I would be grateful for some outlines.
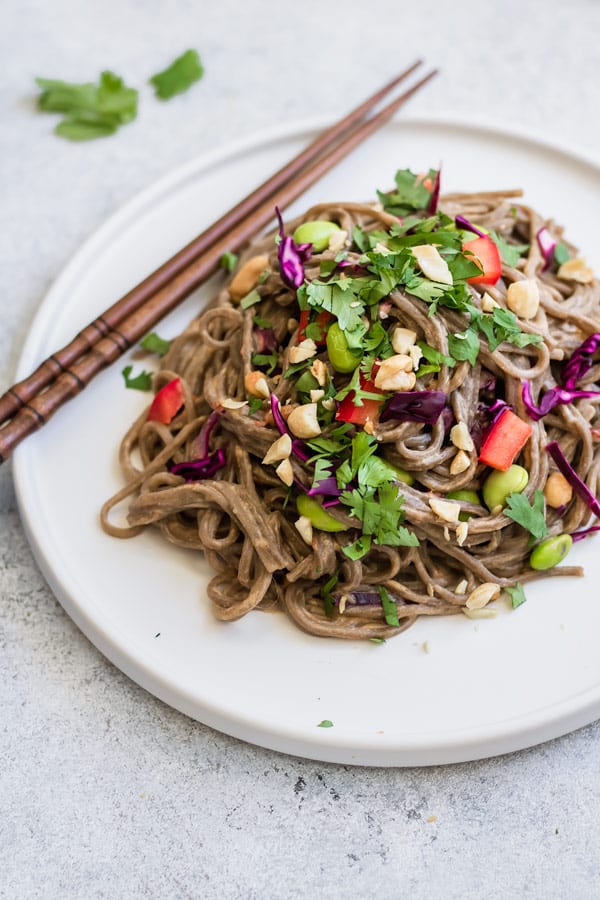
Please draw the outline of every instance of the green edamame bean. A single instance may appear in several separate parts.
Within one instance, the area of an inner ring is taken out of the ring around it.
[[[333,233],[340,230],[340,227],[334,222],[323,220],[318,220],[303,223],[296,228],[293,235],[294,242],[299,244],[306,243],[312,244],[315,252],[320,253],[327,249],[331,237]]]
[[[446,499],[462,501],[480,505],[480,500],[479,496],[475,491],[469,490],[460,490],[456,491],[453,491],[446,494]],[[459,514],[459,521],[468,521],[472,516],[474,514],[466,511]]]
[[[529,563],[532,568],[536,570],[544,570],[552,568],[560,563],[567,555],[572,547],[573,541],[571,535],[567,534],[563,534],[549,538],[538,545],[532,552],[530,556]]]
[[[322,507],[318,501],[306,495],[300,495],[297,499],[297,508],[300,515],[308,518],[313,526],[321,531],[330,532],[338,532],[347,530],[347,526],[337,520],[332,516]]]
[[[526,469],[518,465],[513,464],[506,471],[494,470],[488,477],[483,485],[482,491],[484,502],[490,511],[498,507],[504,507],[509,493],[521,493],[527,485],[529,480],[529,475]]]
[[[360,363],[360,357],[353,354],[349,347],[344,333],[337,322],[333,322],[329,328],[326,337],[327,350],[331,364],[336,371],[342,373],[350,373],[354,371]]]
[[[397,480],[411,486],[415,480],[411,473],[397,466],[388,463],[394,470],[397,475]]]

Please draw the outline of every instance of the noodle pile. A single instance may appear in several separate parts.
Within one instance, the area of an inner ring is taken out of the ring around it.
[[[518,322],[523,331],[541,334],[543,342],[520,347],[505,341],[492,353],[483,338],[475,366],[464,360],[423,377],[418,387],[446,392],[449,410],[432,425],[394,419],[374,424],[381,457],[413,475],[413,485],[401,483],[405,525],[418,539],[418,546],[373,545],[361,559],[348,558],[342,548],[356,538],[360,525],[345,506],[332,504],[327,511],[347,529],[333,534],[314,527],[309,544],[297,529],[296,496],[311,486],[310,466],[292,454],[290,461],[296,482],[290,489],[262,459],[281,434],[275,426],[268,399],[249,408],[245,377],[258,366],[251,359],[261,348],[256,316],[268,322],[276,340],[277,366],[265,378],[286,417],[297,402],[293,378],[285,378],[291,348],[298,344],[298,306],[295,291],[282,280],[274,234],[253,243],[239,263],[263,253],[269,256],[267,272],[256,286],[261,302],[244,309],[231,299],[227,286],[170,346],[155,380],[155,390],[179,376],[183,387],[184,404],[169,424],[148,420],[146,409],[122,440],[119,457],[127,485],[102,508],[102,527],[115,537],[131,537],[153,525],[168,542],[202,552],[215,573],[207,589],[218,619],[235,620],[254,609],[282,609],[301,628],[314,635],[352,639],[387,638],[399,633],[420,617],[463,612],[467,598],[483,583],[508,588],[542,575],[581,575],[581,568],[561,565],[541,574],[529,567],[530,533],[505,514],[468,501],[461,506],[469,516],[465,542],[456,542],[459,524],[443,520],[430,508],[429,498],[460,490],[479,491],[488,471],[471,452],[467,469],[455,475],[449,471],[456,451],[448,436],[452,422],[465,422],[472,434],[480,427],[482,398],[502,397],[522,420],[529,421],[522,399],[522,381],[529,381],[534,399],[556,385],[561,361],[568,359],[586,337],[600,330],[600,284],[559,279],[555,266],[546,268],[536,235],[545,226],[560,239],[560,229],[514,199],[518,192],[445,195],[439,207],[448,217],[463,216],[512,243],[530,245],[514,267],[504,264],[496,285],[469,285],[473,302],[480,309],[484,294],[505,308],[508,285],[524,278],[538,280],[540,304],[536,317]],[[529,472],[526,497],[543,490],[554,463],[544,448],[554,440],[592,493],[598,493],[598,396],[561,404],[531,425],[534,432],[515,461]],[[465,330],[464,314],[441,306],[430,316],[427,303],[397,287],[386,297],[382,323],[389,333],[396,325],[414,331],[421,341],[447,355],[449,335]],[[389,229],[398,219],[377,204],[340,203],[317,205],[285,228],[289,235],[300,222],[329,219],[348,234],[346,264],[360,265],[362,253],[351,240],[356,225],[364,232]],[[223,448],[225,463],[211,478],[189,482],[170,468],[198,455],[198,434],[214,410],[223,410],[210,437],[211,452]],[[562,509],[545,508],[548,536],[571,533],[590,522],[591,511],[577,495]],[[322,261],[336,259],[336,251],[327,249],[304,262],[306,280],[320,279]],[[127,498],[129,527],[118,527],[108,520],[111,509]],[[593,364],[580,384],[597,389],[600,365]],[[329,607],[323,600],[323,585],[337,575]],[[379,589],[397,606],[397,621],[384,607]],[[338,388],[350,377],[329,372]],[[327,363],[327,349],[320,346],[317,357]]]

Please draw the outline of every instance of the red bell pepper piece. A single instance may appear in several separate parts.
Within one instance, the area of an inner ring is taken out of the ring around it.
[[[495,469],[505,471],[509,469],[517,455],[529,439],[533,430],[531,425],[523,421],[510,410],[506,409],[492,426],[481,448],[479,461]]]
[[[385,397],[382,391],[380,391],[370,379],[365,379],[361,372],[360,379],[361,389],[369,393],[382,394],[382,400],[366,398],[362,399],[362,405],[358,406],[354,404],[355,391],[351,391],[341,402],[336,413],[336,420],[347,422],[358,425],[365,425],[367,421],[376,422],[379,416]]]
[[[468,278],[467,283],[476,284],[494,285],[500,277],[502,272],[502,263],[500,253],[496,244],[490,237],[483,236],[467,242],[463,244],[462,250],[469,257],[474,256],[474,261],[482,270],[482,274]]]
[[[325,331],[327,326],[333,318],[332,314],[326,310],[319,312],[314,321],[320,327],[321,333],[321,338],[316,342],[318,346],[326,343]],[[300,313],[298,331],[298,343],[306,339],[306,329],[309,324],[310,318],[311,310],[301,310]]]
[[[169,382],[160,389],[155,396],[148,411],[147,420],[160,422],[164,424],[169,424],[183,404],[184,399],[183,390],[180,378],[177,377]]]

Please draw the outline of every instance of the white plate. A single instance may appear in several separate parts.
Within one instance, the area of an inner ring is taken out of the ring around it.
[[[371,765],[423,765],[463,761],[523,748],[567,732],[600,716],[600,663],[599,544],[591,540],[575,547],[570,562],[586,564],[586,580],[548,579],[527,588],[528,603],[491,621],[474,622],[462,616],[420,622],[386,645],[338,642],[306,636],[282,616],[255,613],[232,625],[215,622],[204,593],[209,570],[199,555],[172,547],[150,532],[127,542],[104,535],[97,520],[100,504],[122,484],[116,458],[119,438],[147,401],[145,394],[125,390],[117,363],[15,453],[14,473],[22,517],[37,560],[61,604],[92,642],[125,673],[171,706],[226,733],[269,748],[326,761]],[[38,362],[301,148],[324,122],[267,133],[190,163],[142,194],[115,216],[82,248],[51,289],[34,322],[20,360],[18,376],[23,378]],[[401,120],[377,135],[305,196],[297,209],[319,199],[364,199],[390,184],[396,168],[408,166],[419,171],[443,162],[444,190],[525,187],[527,202],[568,225],[568,233],[598,269],[597,207],[600,196],[600,168],[580,156],[519,133],[446,121]],[[200,304],[197,294],[161,325],[160,333],[170,337],[182,329]],[[316,727],[324,718],[334,722],[330,729]]]

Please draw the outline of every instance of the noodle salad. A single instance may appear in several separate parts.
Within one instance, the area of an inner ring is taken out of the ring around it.
[[[171,343],[151,335],[141,344],[162,356],[152,387],[156,396],[124,436],[119,455],[127,485],[102,507],[102,527],[115,537],[132,537],[151,525],[172,543],[203,553],[215,573],[207,589],[218,619],[234,621],[253,609],[283,609],[304,631],[325,637],[382,640],[397,634],[421,617],[463,613],[473,618],[490,615],[489,605],[504,592],[515,609],[524,602],[526,583],[543,575],[583,575],[580,567],[560,565],[574,544],[600,528],[590,522],[600,514],[597,492],[600,469],[600,284],[557,225],[521,203],[519,190],[440,195],[440,171],[399,170],[392,190],[378,193],[377,203],[320,203],[292,222],[279,221],[278,231],[252,243],[240,260],[228,253],[222,262],[232,276],[210,305]],[[128,526],[112,524],[110,510],[126,499]]]

